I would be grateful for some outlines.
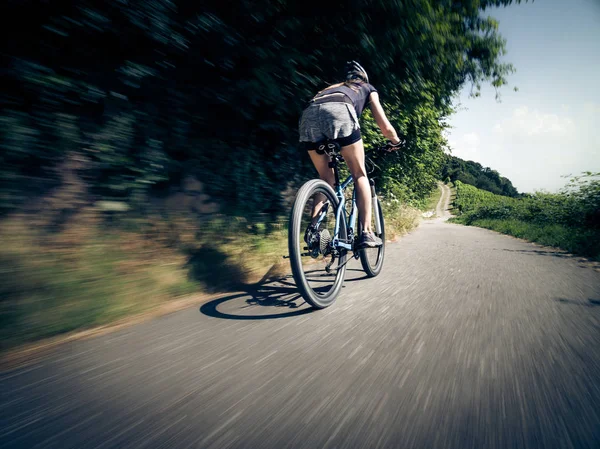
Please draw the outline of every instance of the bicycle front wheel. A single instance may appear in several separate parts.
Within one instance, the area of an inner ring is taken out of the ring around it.
[[[382,208],[379,199],[377,199],[376,204],[380,221],[380,232],[377,232],[377,227],[375,223],[377,214],[375,212],[375,203],[373,206],[371,224],[373,231],[383,242],[382,246],[374,248],[366,248],[359,251],[360,260],[363,268],[368,277],[376,277],[382,270],[385,252],[385,227]],[[359,222],[359,236],[362,231],[362,227]]]
[[[334,302],[342,287],[345,274],[347,251],[332,247],[332,240],[335,236],[336,220],[336,211],[339,203],[334,191],[330,185],[321,180],[315,179],[304,184],[298,192],[291,212],[288,239],[288,244],[292,273],[297,286],[303,298],[314,308],[320,309],[330,306]],[[339,238],[345,240],[347,235],[345,222],[340,222]]]

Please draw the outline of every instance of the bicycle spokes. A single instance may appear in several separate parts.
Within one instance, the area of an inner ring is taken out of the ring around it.
[[[336,227],[336,219],[335,215],[338,201],[332,188],[324,182],[319,180],[313,180],[304,185],[299,192],[292,213],[290,232],[290,257],[295,280],[305,299],[314,306],[319,308],[324,307],[332,303],[343,281],[343,275],[337,267],[346,259],[333,244]],[[345,238],[345,225],[343,227]]]

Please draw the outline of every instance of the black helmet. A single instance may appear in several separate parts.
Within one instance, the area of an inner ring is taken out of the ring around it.
[[[354,61],[350,61],[346,63],[345,72],[346,70],[346,81],[355,78],[359,78],[368,83],[369,81],[368,76],[365,70],[358,62]]]

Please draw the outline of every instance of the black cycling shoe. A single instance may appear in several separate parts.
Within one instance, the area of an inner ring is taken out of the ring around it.
[[[382,240],[373,233],[371,232],[362,232],[358,245],[358,249],[370,248],[374,248],[382,246],[383,244]]]

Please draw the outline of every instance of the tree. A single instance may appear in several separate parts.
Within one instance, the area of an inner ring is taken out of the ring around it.
[[[408,138],[408,149],[385,167],[386,184],[402,181],[415,198],[426,196],[443,159],[445,119],[452,113],[451,98],[466,83],[472,83],[475,93],[484,81],[501,88],[513,67],[498,60],[505,48],[495,20],[484,15],[488,7],[511,4],[511,0],[398,0],[352,1],[342,8],[334,2],[239,1],[233,9],[227,2],[205,1],[134,0],[129,2],[92,0],[65,4],[40,4],[32,1],[8,2],[5,16],[11,21],[11,38],[3,41],[2,97],[7,105],[0,118],[3,211],[17,206],[34,185],[42,191],[59,182],[55,167],[74,151],[85,161],[80,173],[89,185],[90,198],[119,198],[134,205],[190,174],[198,177],[231,213],[278,210],[280,194],[290,182],[299,182],[313,174],[306,156],[297,150],[297,120],[305,101],[329,83],[338,80],[345,60],[358,59],[367,68],[396,127]]]
[[[518,192],[507,178],[501,177],[497,171],[487,167],[482,167],[479,163],[472,161],[466,161],[454,156],[446,155],[442,166],[440,170],[440,178],[448,177],[452,182],[459,181],[496,194],[513,197],[520,196]]]

